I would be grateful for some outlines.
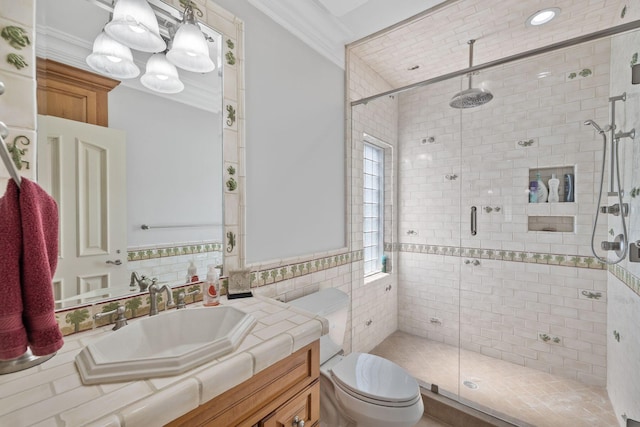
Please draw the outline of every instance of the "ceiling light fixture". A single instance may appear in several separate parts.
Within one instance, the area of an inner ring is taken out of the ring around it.
[[[215,42],[214,36],[204,34],[195,17],[192,1],[187,0],[181,23],[176,30],[176,20],[169,20],[161,13],[156,18],[156,13],[147,0],[117,0],[113,9],[112,17],[103,30],[94,41],[93,51],[86,59],[87,64],[95,71],[113,78],[122,79],[134,78],[140,74],[140,70],[134,62],[131,49],[154,53],[147,61],[145,74],[140,79],[142,84],[147,88],[154,91],[171,94],[181,92],[185,86],[180,80],[176,66],[189,71],[205,73],[215,70],[215,65],[209,55],[209,42]],[[173,42],[160,35],[160,21],[164,35],[173,36]],[[167,52],[167,47],[170,43],[172,49]]]
[[[139,75],[140,70],[133,61],[131,50],[122,44],[114,40],[103,31],[96,37],[93,46],[93,51],[86,59],[87,64],[96,71],[111,77],[119,79],[135,78]]]
[[[200,29],[197,23],[191,1],[189,1],[183,14],[183,19],[174,36],[171,47],[166,56],[168,60],[178,67],[188,71],[204,73],[215,70],[215,65],[209,56],[209,49],[204,35]]]
[[[146,87],[157,92],[171,94],[181,92],[184,88],[184,84],[180,81],[176,67],[167,60],[165,53],[154,53],[147,62],[145,74],[140,79],[141,83]]]
[[[540,10],[531,15],[526,21],[527,26],[539,26],[545,24],[549,22],[559,15],[561,9],[556,7],[548,8]]]
[[[166,49],[166,44],[159,33],[159,25],[153,10],[146,0],[118,0],[113,9],[113,17],[109,23],[105,26],[105,32],[114,39],[127,46],[134,49],[146,52],[159,52]]]

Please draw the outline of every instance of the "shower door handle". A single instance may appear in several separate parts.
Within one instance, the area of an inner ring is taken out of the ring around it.
[[[471,216],[470,221],[471,235],[474,236],[477,234],[477,207],[472,205],[471,210]]]

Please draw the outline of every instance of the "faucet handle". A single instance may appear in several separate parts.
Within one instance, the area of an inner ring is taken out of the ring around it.
[[[177,298],[176,309],[181,309],[186,308],[185,298],[188,296],[192,296],[196,295],[200,293],[200,289],[194,289],[193,291],[187,292],[181,291],[177,294]]]
[[[114,314],[118,314],[112,330],[117,330],[127,325],[127,320],[125,314],[126,308],[122,305],[118,305],[116,309],[107,312],[94,314],[93,319],[98,320],[104,317],[113,315]]]

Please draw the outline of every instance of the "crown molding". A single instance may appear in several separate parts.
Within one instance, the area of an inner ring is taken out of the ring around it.
[[[292,0],[249,0],[249,3],[265,14],[313,49],[341,68],[345,69],[345,45],[353,36],[350,30],[346,27],[336,18],[315,2]]]

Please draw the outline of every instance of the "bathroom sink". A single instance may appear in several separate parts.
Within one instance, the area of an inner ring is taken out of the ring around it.
[[[76,357],[76,364],[84,384],[93,384],[124,381],[180,374],[193,368],[234,351],[256,323],[255,317],[233,307],[226,306],[178,309],[166,313],[133,321],[127,326],[88,344]]]

